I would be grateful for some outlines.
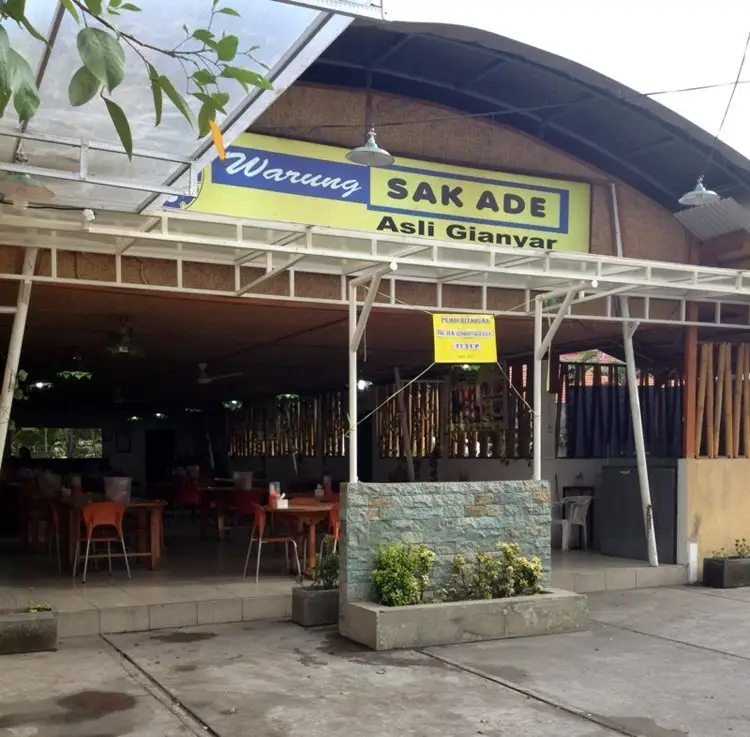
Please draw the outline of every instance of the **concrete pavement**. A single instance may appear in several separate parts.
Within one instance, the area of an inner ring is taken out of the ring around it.
[[[66,641],[58,654],[0,658],[0,734],[15,737],[165,737],[196,734],[226,737],[388,737],[417,736],[570,737],[735,737],[750,734],[750,700],[746,698],[750,669],[750,638],[746,625],[750,609],[750,591],[716,592],[691,587],[603,593],[591,596],[592,629],[584,633],[438,648],[423,652],[371,653],[345,641],[331,630],[306,631],[288,623],[272,622],[206,626]]]

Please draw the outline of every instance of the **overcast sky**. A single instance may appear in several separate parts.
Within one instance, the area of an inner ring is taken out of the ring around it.
[[[641,93],[734,82],[737,75],[750,26],[750,0],[609,0],[534,0],[526,2],[502,2],[488,0],[383,0],[385,7],[392,11],[391,20],[443,22],[476,26],[556,54],[589,67]],[[713,134],[717,132],[731,92],[731,84],[716,89],[659,95],[653,98]],[[750,159],[750,57],[745,64],[741,79],[748,83],[739,85],[720,138]]]

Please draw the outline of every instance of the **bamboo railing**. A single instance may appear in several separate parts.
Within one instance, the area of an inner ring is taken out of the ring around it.
[[[724,458],[750,457],[750,344],[705,343],[700,345],[696,397],[695,442],[695,457]]]

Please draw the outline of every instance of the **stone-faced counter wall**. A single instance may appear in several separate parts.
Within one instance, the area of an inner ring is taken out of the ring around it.
[[[370,579],[374,555],[379,546],[396,542],[421,543],[437,553],[431,580],[434,589],[439,589],[447,582],[453,557],[458,553],[470,555],[494,550],[498,542],[518,543],[524,555],[537,556],[542,560],[548,579],[550,567],[550,492],[547,481],[520,481],[392,483],[350,483],[342,495],[342,539],[340,545],[340,603],[370,600]]]

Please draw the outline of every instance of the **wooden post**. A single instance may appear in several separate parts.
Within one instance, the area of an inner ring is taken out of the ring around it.
[[[719,451],[719,444],[721,432],[722,414],[724,395],[725,371],[725,366],[726,356],[723,344],[718,344],[718,358],[714,413],[713,442],[713,458],[718,457]]]
[[[694,457],[700,457],[702,446],[702,433],[704,421],[708,374],[709,344],[702,344],[700,354],[700,367],[699,374],[695,429],[694,442]],[[707,449],[706,453],[710,456],[710,449],[707,442]]]
[[[700,452],[700,433],[697,428],[696,419],[696,398],[698,371],[698,328],[694,326],[686,328],[684,346],[684,375],[685,381],[683,393],[683,414],[684,418],[683,437],[683,457],[688,458],[696,457]],[[686,315],[688,321],[698,321],[698,303],[688,303]]]
[[[745,370],[745,361],[746,353],[744,344],[739,344],[737,348],[737,353],[736,368],[734,378],[734,396],[733,419],[733,457],[740,457],[740,440],[742,400],[743,377]]]
[[[732,353],[731,344],[725,343],[723,347],[725,354],[725,370],[724,393],[724,416],[725,456],[732,459],[734,447],[733,430],[732,392],[733,388],[732,381]]]
[[[707,375],[706,417],[706,442],[707,456],[714,459],[714,446],[713,442],[714,432],[714,408],[715,386],[714,357],[714,343],[707,344],[708,352]]]

